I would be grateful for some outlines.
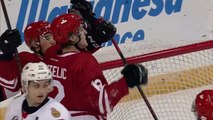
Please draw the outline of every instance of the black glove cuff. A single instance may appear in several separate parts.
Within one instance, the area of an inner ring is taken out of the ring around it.
[[[1,54],[0,56],[0,60],[3,61],[8,61],[12,59],[13,57],[13,53],[9,53],[11,54]]]

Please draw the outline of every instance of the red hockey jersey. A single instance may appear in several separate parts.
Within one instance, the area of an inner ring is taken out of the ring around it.
[[[99,116],[106,116],[113,108],[124,95],[128,94],[128,88],[124,78],[122,78],[116,82],[112,83],[109,85],[106,80],[102,72],[96,59],[89,53],[83,52],[79,53],[75,52],[71,52],[60,55],[57,55],[54,49],[49,49],[46,53],[44,58],[44,62],[48,65],[51,70],[53,74],[54,82],[54,91],[50,95],[62,103],[68,110],[72,112],[81,111],[76,114],[72,114],[73,117],[86,114],[90,115]]]
[[[20,73],[18,65],[16,60],[15,57],[11,60],[7,61],[0,61],[0,84],[1,94],[3,94],[3,99],[6,99],[11,97],[18,93],[21,87]],[[18,54],[20,55],[19,56],[22,67],[29,62],[38,62],[42,60],[39,56],[33,53],[26,52],[22,52]]]

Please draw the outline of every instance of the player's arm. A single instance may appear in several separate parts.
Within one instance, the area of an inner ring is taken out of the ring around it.
[[[82,65],[82,69],[75,73],[77,79],[75,80],[79,82],[80,83],[76,84],[80,86],[76,87],[82,91],[78,93],[80,100],[77,104],[79,103],[79,105],[77,105],[81,107],[81,110],[88,111],[99,115],[101,114],[104,116],[112,110],[113,106],[111,101],[113,101],[113,99],[119,99],[121,95],[122,96],[123,96],[128,93],[127,85],[126,85],[124,81],[124,85],[125,89],[122,91],[116,89],[121,89],[121,87],[117,88],[113,88],[117,90],[114,91],[119,91],[119,93],[115,95],[111,96],[113,94],[109,94],[107,89],[109,89],[111,88],[108,88],[108,84],[102,73],[102,72],[96,59],[90,54],[86,54],[83,56],[86,61],[84,60],[80,63],[78,63]]]
[[[14,30],[6,30],[0,37],[0,67],[1,65],[0,72],[0,83],[1,93],[0,91],[1,97],[1,101],[8,98],[11,94],[13,92],[15,92],[18,86],[18,65],[14,56],[13,55],[15,51],[15,50],[21,43],[21,37],[20,32],[16,29],[12,29]],[[10,93],[8,92],[12,92]]]
[[[16,79],[19,74],[18,69],[18,65],[14,56],[13,55],[16,49],[21,43],[21,37],[19,31],[16,29],[12,30],[7,30],[1,35],[0,40],[0,67],[1,65],[0,72],[0,85],[9,89],[14,89],[16,81],[15,79]]]
[[[17,63],[17,61],[14,55],[13,55],[18,46],[21,44],[21,37],[19,31],[16,29],[12,29],[14,30],[7,30],[1,35],[0,40],[0,67],[1,65],[0,72],[0,79],[1,93],[0,93],[2,97],[1,100],[3,100],[9,98],[13,96],[18,93],[21,87],[19,67]],[[35,54],[30,53],[26,52],[20,52],[19,55],[20,61],[22,66],[29,62],[37,62],[41,61],[41,58],[40,58]]]
[[[122,73],[124,77],[117,81],[112,83],[109,85],[106,80],[101,70],[97,61],[92,57],[87,57],[87,65],[86,63],[82,72],[82,76],[79,79],[80,82],[82,79],[82,84],[85,88],[84,95],[85,96],[89,98],[83,100],[90,100],[88,101],[83,101],[90,104],[84,106],[90,106],[86,109],[92,109],[98,111],[102,114],[105,114],[111,112],[114,106],[118,103],[121,98],[127,94],[128,94],[128,87],[134,87],[134,86],[147,83],[147,71],[143,66],[135,65],[128,65],[123,69]]]
[[[123,73],[123,77],[117,81],[112,83],[111,84],[106,86],[106,90],[109,95],[111,101],[111,105],[114,107],[120,100],[121,98],[127,94],[128,94],[128,88],[132,88],[138,85],[144,84],[143,85],[147,84],[148,80],[148,73],[147,69],[143,66],[138,64],[129,64],[128,66],[127,64],[121,72],[122,75]]]

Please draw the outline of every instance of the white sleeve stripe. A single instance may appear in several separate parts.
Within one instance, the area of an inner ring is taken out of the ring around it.
[[[103,103],[102,99],[103,101],[103,98],[104,86],[100,89],[99,100],[99,109],[101,113],[104,113]]]
[[[109,100],[108,95],[105,89],[105,102],[107,114],[111,113],[111,110]]]
[[[2,83],[13,85],[17,80],[17,78],[15,78],[11,80],[7,80],[1,77],[0,78],[0,82],[4,82]]]
[[[68,52],[70,53],[61,54],[63,55],[58,55],[58,57],[65,57],[75,54],[80,53],[78,52]]]
[[[95,79],[97,80],[91,82],[91,84],[98,92],[99,90],[99,98],[98,103],[99,107],[99,111],[104,114],[106,110],[107,113],[109,113],[111,112],[110,104],[107,92],[108,91],[104,90],[105,85],[102,85],[101,81],[99,79]],[[104,110],[104,106],[105,104],[105,108]]]
[[[104,92],[103,88],[104,90],[104,85],[102,85],[102,83],[99,79],[95,79],[97,80],[91,82],[91,84],[98,92],[99,90],[99,101],[98,99],[99,111],[102,113],[104,113],[103,100],[103,93],[104,95],[103,91]]]
[[[17,80],[13,81],[16,82],[12,85],[10,85],[2,84],[0,81],[0,85],[8,89],[14,89],[17,85],[18,81]]]

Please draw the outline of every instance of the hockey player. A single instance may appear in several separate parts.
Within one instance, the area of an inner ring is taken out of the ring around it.
[[[197,120],[213,120],[213,90],[204,90],[197,95],[195,100],[192,106],[192,110],[195,114],[195,115],[197,118]]]
[[[123,77],[119,80],[110,84],[108,84],[96,59],[92,55],[87,52],[82,52],[82,49],[86,48],[88,44],[86,40],[86,36],[87,32],[84,28],[83,23],[81,17],[75,14],[63,14],[54,19],[52,23],[52,29],[54,37],[57,43],[61,45],[60,51],[57,52],[53,49],[48,49],[44,58],[45,62],[49,67],[53,74],[53,78],[57,81],[58,89],[54,89],[54,91],[49,95],[53,97],[56,96],[56,99],[60,101],[71,113],[73,119],[80,120],[99,120],[106,119],[107,115],[111,112],[113,108],[119,101],[122,97],[128,94],[128,86],[131,87],[138,85],[147,83],[147,70],[143,66],[134,64],[128,65],[122,70]]]
[[[1,101],[8,98],[13,96],[19,92],[20,92],[21,85],[20,78],[20,74],[19,67],[15,58],[13,55],[15,51],[15,50],[21,43],[21,37],[19,31],[15,29],[16,30],[8,30],[3,34],[2,35],[0,41],[0,48],[2,52],[1,51],[0,60],[0,67],[1,65],[0,71],[0,75],[1,97]],[[42,56],[45,52],[48,47],[52,46],[55,42],[52,36],[51,31],[51,27],[49,23],[44,21],[40,21],[29,24],[24,31],[25,41],[25,42],[28,46],[34,53],[27,52],[23,52],[19,53],[19,55],[20,61],[22,66],[29,62],[37,62],[42,61]]]
[[[25,40],[26,45],[35,53],[24,52],[20,53],[19,56],[22,66],[24,66],[27,62],[31,61],[31,62],[35,61],[36,62],[41,61],[44,54],[47,49],[51,46],[55,44],[53,37],[52,39],[51,31],[51,27],[49,23],[44,21],[37,21],[39,22],[30,23],[26,28],[24,32]],[[15,44],[12,46],[8,46],[4,45],[7,43],[1,42],[0,41],[0,46],[6,46],[1,60],[0,58],[0,85],[2,92],[2,100],[0,100],[1,101],[5,99],[15,95],[18,91],[20,87],[20,83],[19,81],[20,77],[18,69],[17,60],[16,62],[15,57],[11,57],[12,59],[5,58],[5,54],[7,56],[13,56],[13,51],[11,54],[7,54],[5,51],[9,51],[12,50],[22,43],[17,44],[18,42],[16,41],[21,41],[20,34],[17,30],[18,34],[19,40],[15,40],[17,36],[14,36],[17,34],[8,34],[6,37],[4,34],[4,38],[1,41],[8,39],[9,44]],[[84,50],[86,50],[91,53],[93,53],[99,49],[101,48],[101,44],[113,37],[116,31],[115,27],[110,23],[105,20],[101,19],[97,19],[96,20],[94,16],[93,21],[89,21],[92,27],[87,27],[88,34],[86,36],[87,41],[88,45]],[[100,33],[98,34],[95,33]]]
[[[11,94],[15,92],[15,94],[17,93],[16,88],[20,88],[20,85],[16,85],[18,84],[18,81],[15,79],[18,77],[17,75],[19,72],[18,66],[15,57],[13,57],[13,53],[15,52],[16,47],[18,47],[21,43],[21,36],[18,30],[16,29],[12,29],[14,30],[7,30],[1,35],[0,40],[0,77],[0,101],[2,101],[4,100],[6,96],[12,96]],[[8,89],[15,90],[12,92],[8,92]],[[11,62],[7,62],[11,60],[12,59],[14,60]],[[9,80],[6,80],[7,79]]]
[[[38,62],[40,63],[27,63],[23,68],[21,76],[22,88],[24,92],[24,94],[13,99],[9,105],[6,112],[5,120],[71,120],[71,117],[68,111],[62,104],[55,100],[49,97],[47,97],[49,93],[53,90],[53,83],[51,71],[49,70],[47,65],[42,62]]]
[[[24,36],[26,45],[30,48],[33,52],[42,57],[45,53],[48,48],[54,45],[55,45],[55,41],[52,34],[51,26],[52,25],[45,21],[40,21],[29,24],[25,29],[24,34]]]

